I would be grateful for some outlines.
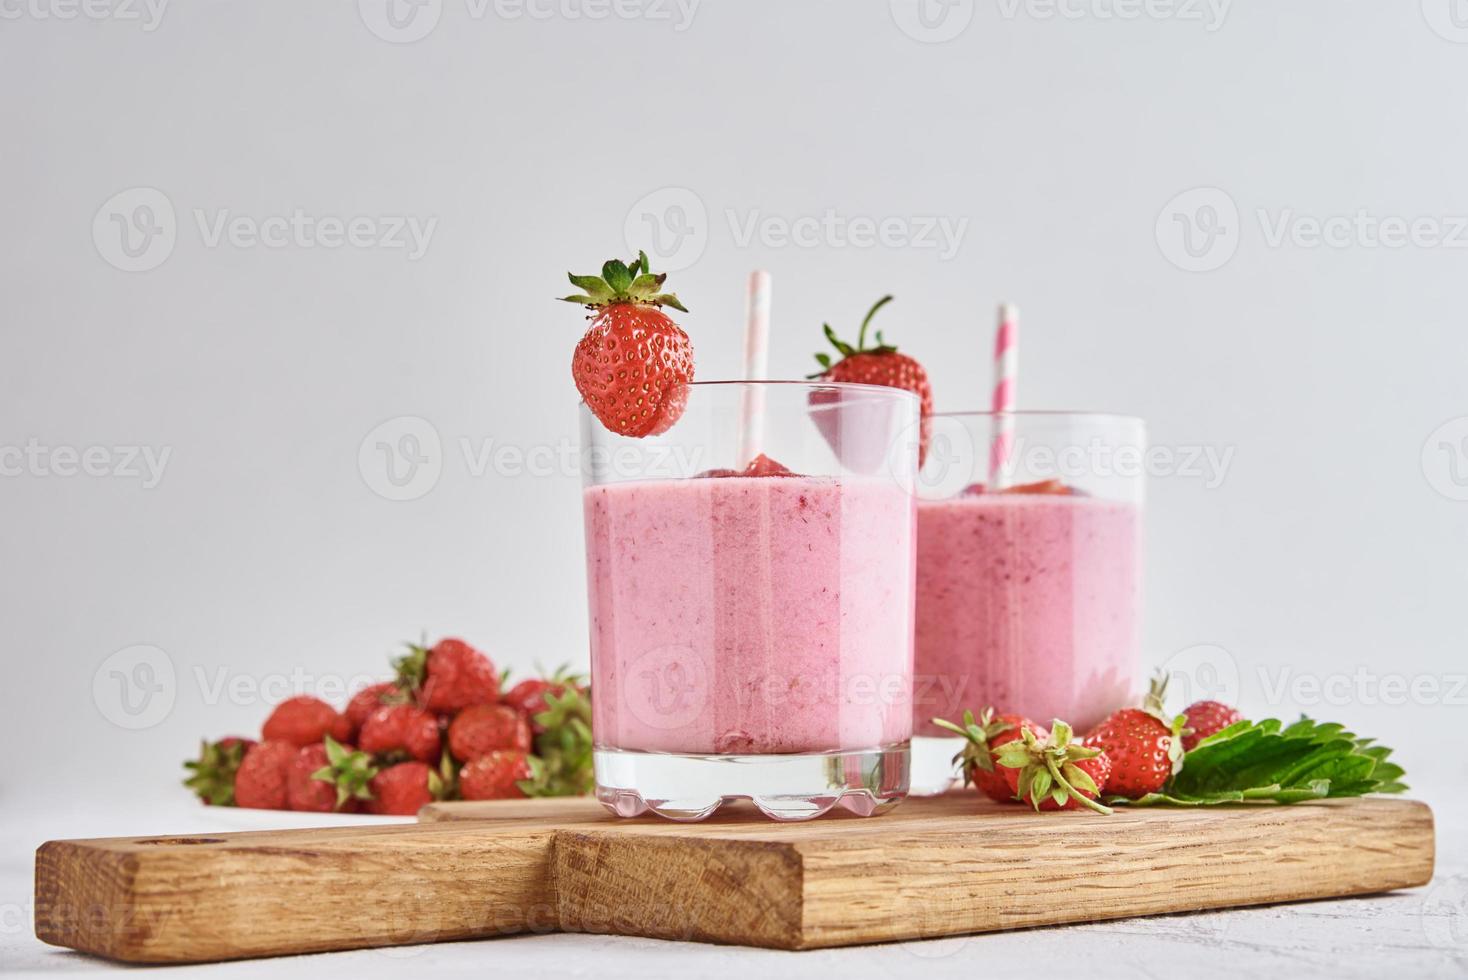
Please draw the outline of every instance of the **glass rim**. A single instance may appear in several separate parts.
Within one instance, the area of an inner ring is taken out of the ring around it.
[[[916,399],[918,395],[905,389],[887,385],[867,383],[826,381],[816,378],[808,379],[727,379],[685,382],[682,386],[693,388],[728,386],[789,387],[820,388],[864,392],[889,393]]]
[[[1146,421],[1141,417],[1120,413],[1086,410],[1039,410],[1028,409],[1005,411],[983,410],[973,410],[932,413],[931,418],[1010,418],[1069,419],[1134,423],[1145,427]]]
[[[775,379],[753,380],[726,379],[720,380],[684,382],[669,388],[680,387],[690,389],[714,389],[718,388],[741,389],[804,389],[818,391],[849,392],[856,395],[878,398],[891,398],[896,401],[909,400],[920,405],[921,401],[918,395],[905,389],[887,385],[862,383],[821,381],[817,379]],[[812,406],[812,410],[841,409],[843,405],[839,404]],[[578,399],[578,406],[590,412],[590,408],[584,399]]]

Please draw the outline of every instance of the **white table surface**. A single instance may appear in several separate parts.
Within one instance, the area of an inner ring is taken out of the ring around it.
[[[32,923],[33,849],[45,839],[280,828],[341,821],[292,815],[195,807],[183,793],[157,787],[155,800],[144,793],[100,807],[80,796],[45,801],[0,797],[0,976],[164,974],[172,980],[309,976],[363,978],[416,976],[508,976],[612,978],[746,976],[766,980],[836,976],[843,978],[974,978],[1069,975],[1068,962],[1092,977],[1235,977],[1267,974],[1348,978],[1468,977],[1468,845],[1458,813],[1468,801],[1468,792],[1418,792],[1437,812],[1438,870],[1428,888],[1365,898],[1119,921],[939,940],[797,953],[616,937],[556,934],[183,967],[121,969],[102,960],[44,945],[34,938]]]

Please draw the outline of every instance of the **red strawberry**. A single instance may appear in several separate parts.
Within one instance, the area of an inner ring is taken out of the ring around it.
[[[547,694],[556,699],[564,698],[572,689],[585,693],[585,678],[581,675],[569,674],[567,667],[561,667],[549,678],[531,678],[518,683],[502,697],[502,701],[524,714],[529,720],[532,732],[538,736],[546,730],[543,723],[536,720],[536,716],[548,710]]]
[[[264,740],[285,741],[300,747],[320,742],[327,734],[343,741],[350,736],[351,723],[323,700],[307,695],[289,698],[277,705],[265,722],[262,732]]]
[[[740,475],[747,477],[789,477],[798,475],[782,464],[761,453],[754,458],[746,467]]]
[[[518,786],[519,781],[532,779],[532,768],[526,753],[518,751],[495,751],[479,757],[463,767],[459,774],[460,792],[464,800],[487,800],[525,797],[526,793]]]
[[[650,275],[646,254],[641,252],[630,265],[614,259],[604,264],[600,276],[569,275],[570,282],[585,292],[563,298],[593,310],[590,327],[576,346],[571,376],[590,411],[611,431],[623,436],[642,437],[667,431],[681,416],[686,399],[686,385],[694,379],[694,356],[688,335],[660,309],[665,306],[687,313],[675,295],[661,292],[666,275]]]
[[[388,755],[401,752],[420,761],[431,761],[439,758],[440,734],[438,718],[430,712],[411,704],[383,705],[367,718],[362,727],[358,742],[361,749],[373,755]]]
[[[465,709],[457,715],[449,726],[448,735],[450,750],[454,758],[467,763],[496,750],[508,749],[530,751],[531,731],[526,716],[507,704],[493,705],[476,705]]]
[[[1073,742],[1070,726],[1057,718],[1052,724],[1050,735],[1042,740],[1027,730],[1022,730],[1020,739],[1010,742],[997,752],[995,759],[1014,796],[1023,801],[1028,800],[1037,811],[1071,810],[1084,807],[1106,815],[1113,811],[1096,800],[1108,788],[1113,766],[1104,751]]]
[[[297,753],[297,747],[287,741],[263,741],[246,752],[235,775],[234,792],[235,805],[247,808],[272,809],[285,809],[287,802],[287,773]]]
[[[473,704],[493,704],[499,700],[499,677],[493,664],[488,657],[461,639],[447,637],[428,649],[421,645],[409,645],[410,654],[396,661],[400,688],[416,693],[419,706],[441,714],[453,714]]]
[[[868,327],[875,314],[894,297],[887,295],[878,300],[863,320],[855,347],[839,339],[829,324],[823,325],[825,336],[843,357],[834,363],[826,353],[817,353],[816,359],[823,369],[821,373],[810,376],[831,382],[871,384],[900,388],[916,394],[921,399],[921,426],[920,461],[925,458],[930,436],[930,419],[933,408],[932,390],[926,372],[919,362],[886,343],[880,330],[875,334],[876,346],[868,348],[865,343]],[[828,431],[828,441],[836,442]]]
[[[1077,495],[1077,491],[1059,479],[1049,479],[1040,481],[1003,488],[997,492],[1005,494],[1056,495],[1062,495],[1066,496]]]
[[[992,754],[1004,745],[1021,738],[1024,730],[1032,731],[1037,739],[1043,740],[1049,737],[1049,730],[1026,717],[1012,714],[995,715],[993,707],[984,709],[976,723],[972,712],[965,712],[962,726],[940,719],[934,719],[934,724],[959,734],[969,742],[953,762],[962,762],[965,786],[973,784],[988,797],[1001,802],[1014,801],[1014,791],[1004,773],[996,768]]]
[[[384,704],[399,703],[406,700],[406,696],[395,682],[388,681],[374,684],[357,692],[350,700],[344,713],[349,721],[353,735],[357,733],[370,715]]]
[[[1237,708],[1217,701],[1205,700],[1193,704],[1184,709],[1183,715],[1187,727],[1183,736],[1183,747],[1185,751],[1190,751],[1200,742],[1219,731],[1244,720],[1243,716]]]
[[[1183,750],[1181,734],[1183,719],[1180,715],[1168,720],[1162,711],[1167,677],[1160,674],[1153,680],[1141,708],[1124,708],[1112,713],[1086,736],[1083,744],[1104,750],[1113,765],[1107,789],[1113,794],[1133,799],[1160,791],[1181,765]]]
[[[192,773],[183,783],[207,804],[225,806],[234,805],[234,787],[235,777],[244,756],[256,743],[252,740],[236,736],[229,736],[212,743],[205,741],[201,742],[200,755],[196,760],[185,762],[183,766]]]
[[[384,815],[415,815],[423,806],[444,797],[444,784],[438,772],[422,762],[404,762],[386,768],[372,777],[369,786],[371,798],[367,803],[368,812]]]

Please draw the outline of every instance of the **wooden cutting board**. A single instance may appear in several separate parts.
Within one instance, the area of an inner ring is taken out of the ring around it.
[[[1423,885],[1433,877],[1434,819],[1424,803],[1394,799],[1339,800],[1289,806],[1123,809],[1108,818],[1084,812],[1046,814],[990,803],[970,792],[908,801],[883,818],[829,816],[804,824],[776,824],[750,812],[726,811],[699,825],[611,817],[591,799],[436,804],[423,811],[420,824],[172,837],[48,842],[36,854],[36,932],[43,941],[130,962],[196,962],[318,951],[483,938],[527,932],[583,931],[797,949],[846,945],[1369,893]]]

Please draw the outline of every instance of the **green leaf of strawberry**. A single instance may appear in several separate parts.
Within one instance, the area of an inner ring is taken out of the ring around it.
[[[1290,803],[1323,798],[1355,797],[1371,793],[1400,793],[1408,787],[1400,781],[1405,771],[1387,760],[1392,750],[1356,736],[1337,723],[1320,724],[1304,717],[1287,727],[1275,719],[1239,722],[1210,736],[1184,755],[1182,768],[1161,791],[1127,802],[1137,805],[1167,804],[1197,806],[1254,800]]]
[[[618,259],[611,259],[604,263],[600,276],[590,276],[568,273],[569,282],[584,292],[560,298],[595,310],[618,304],[644,305],[656,307],[667,306],[682,312],[688,312],[675,294],[660,292],[667,275],[650,273],[646,253],[640,251],[637,258],[630,265]]]

